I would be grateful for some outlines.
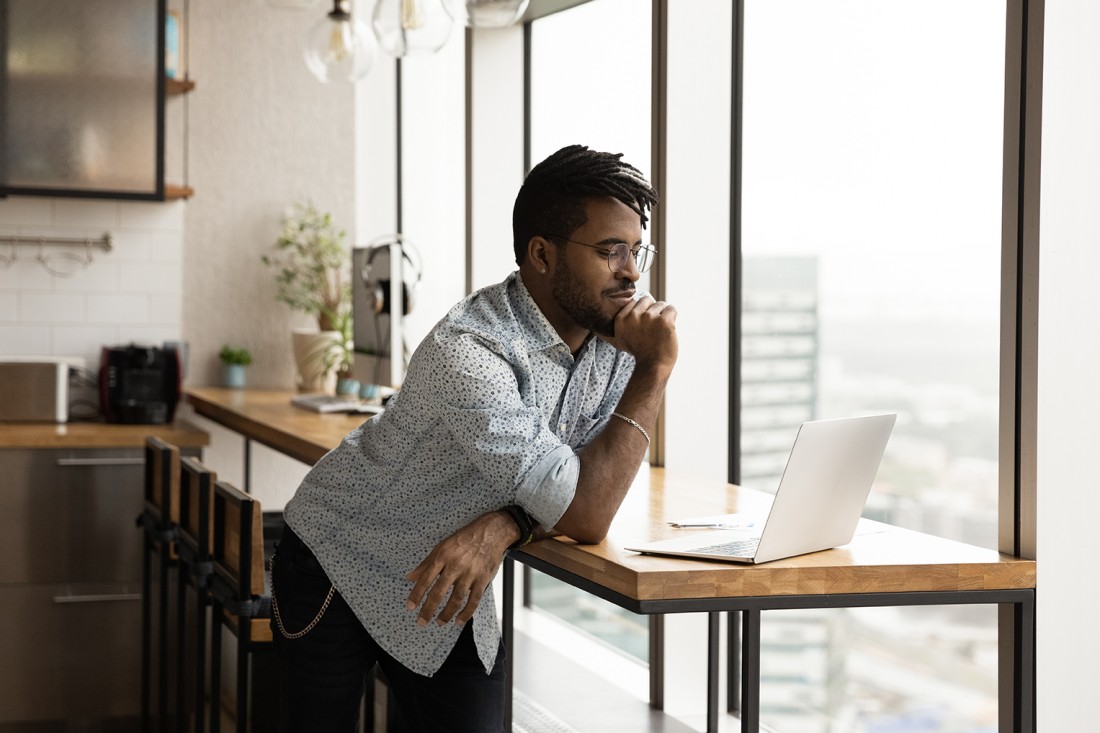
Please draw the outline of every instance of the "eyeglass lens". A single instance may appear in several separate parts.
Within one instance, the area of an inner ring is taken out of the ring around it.
[[[642,245],[636,250],[632,250],[630,246],[621,242],[612,246],[608,253],[608,263],[612,272],[619,272],[627,267],[628,259],[632,255],[638,272],[646,272],[651,264],[651,248]]]

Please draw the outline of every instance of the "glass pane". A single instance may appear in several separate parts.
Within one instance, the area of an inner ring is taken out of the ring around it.
[[[793,439],[790,423],[806,416],[835,417],[879,410],[900,412],[868,512],[877,518],[995,548],[1001,163],[1005,2],[883,4],[869,0],[821,3],[812,0],[750,1],[746,7],[743,190],[745,428],[744,461],[756,460],[760,430],[784,415],[783,432]],[[765,478],[746,472],[742,483],[774,489],[778,473]]]
[[[531,155],[532,165],[567,144],[582,144],[594,149],[624,154],[624,159],[650,177],[651,113],[651,10],[648,4],[630,0],[593,0],[587,3],[533,22],[531,36]]]
[[[651,18],[649,5],[635,0],[594,0],[585,4],[532,22],[531,40],[531,161],[533,165],[567,144],[581,144],[597,150],[623,154],[624,159],[650,177],[650,118]],[[648,624],[645,619],[533,571],[531,594],[533,604],[643,661],[648,657]],[[638,287],[648,288],[648,277],[644,275]]]
[[[146,0],[117,0],[107,3],[75,3],[64,0],[5,0],[3,10],[3,53],[0,62],[0,95],[3,99],[0,146],[0,184],[13,187],[119,191],[151,193],[156,190],[157,80],[157,3]]]
[[[945,606],[784,611],[768,611],[761,614],[761,720],[771,729],[792,733],[995,733],[998,729],[996,608],[990,605]]]
[[[988,547],[996,547],[1001,195],[1005,25],[1005,0],[890,2],[871,0],[747,0],[745,11],[742,201],[743,301],[742,484],[774,491],[797,426],[802,420],[896,411],[899,417],[865,514],[875,519]],[[764,668],[776,670],[762,720],[784,731],[983,731],[996,729],[996,618],[992,608],[972,612],[939,607],[790,615],[763,633],[778,642],[765,650]]]

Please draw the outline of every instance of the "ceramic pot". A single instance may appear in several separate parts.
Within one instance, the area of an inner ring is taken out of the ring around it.
[[[238,364],[222,364],[222,381],[224,387],[231,388],[244,388],[246,381],[246,366]]]
[[[339,377],[336,383],[336,394],[358,397],[360,390],[360,384],[358,380],[346,377]]]
[[[299,392],[332,392],[334,377],[333,369],[326,363],[332,363],[330,355],[337,347],[337,343],[340,335],[338,331],[321,331],[306,329],[294,329],[291,334],[294,355],[297,369],[296,385]]]

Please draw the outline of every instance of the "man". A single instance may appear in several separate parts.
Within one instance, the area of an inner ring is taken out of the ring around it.
[[[287,528],[273,567],[273,626],[283,672],[283,727],[289,731],[353,731],[366,672],[377,662],[389,680],[403,730],[496,732],[503,728],[504,656],[490,583],[508,549],[552,530],[584,543],[601,542],[644,457],[677,352],[674,307],[637,292],[634,285],[656,253],[642,242],[642,232],[657,195],[637,170],[614,155],[572,145],[556,152],[529,172],[514,204],[513,229],[517,273],[462,300],[436,325],[412,356],[405,382],[384,413],[351,433],[309,473],[285,510]]]

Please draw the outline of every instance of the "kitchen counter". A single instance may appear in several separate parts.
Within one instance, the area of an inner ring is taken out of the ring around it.
[[[293,406],[290,400],[298,393],[287,390],[233,389],[209,387],[194,387],[186,389],[186,398],[196,413],[242,435],[248,441],[254,440],[288,456],[311,466],[329,451],[339,445],[346,435],[372,416],[368,414],[318,413]]]
[[[0,423],[0,449],[17,448],[117,448],[142,447],[146,436],[154,435],[181,448],[201,448],[209,445],[210,437],[208,433],[182,420],[170,424],[130,425],[96,422],[44,423]]]
[[[209,434],[182,419],[170,424],[129,425],[98,422],[48,423],[0,423],[0,558],[0,629],[20,630],[3,638],[0,671],[0,731],[34,729],[62,730],[74,720],[98,730],[136,730],[140,727],[143,534],[134,521],[143,509],[144,442],[152,434],[179,446],[183,454],[198,457],[210,442]]]

